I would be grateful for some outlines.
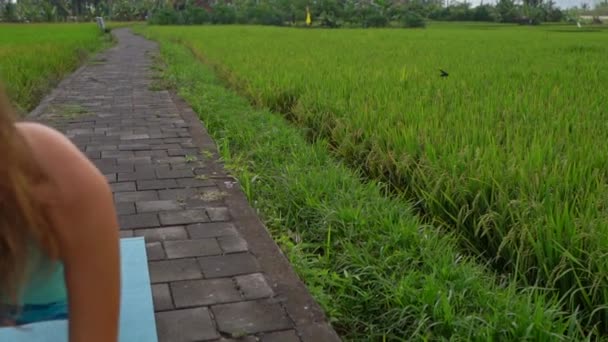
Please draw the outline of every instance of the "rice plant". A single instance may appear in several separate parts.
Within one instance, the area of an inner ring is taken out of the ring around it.
[[[323,140],[333,155],[371,179],[377,179],[415,205],[416,211],[425,222],[457,234],[463,251],[487,261],[497,273],[508,277],[512,283],[541,289],[559,299],[564,308],[581,316],[579,323],[589,331],[608,333],[608,258],[608,185],[608,149],[605,144],[607,133],[608,98],[605,94],[608,81],[608,30],[581,31],[569,26],[525,27],[490,25],[440,24],[421,30],[312,30],[258,27],[146,27],[146,32],[160,39],[177,41],[191,49],[200,59],[213,66],[224,82],[256,104],[281,113],[304,131],[310,142]],[[441,69],[450,75],[442,77]]]
[[[11,99],[20,110],[24,112],[33,108],[45,92],[60,80],[62,76],[71,71],[92,51],[99,49],[107,45],[107,39],[103,39],[101,33],[94,24],[0,24],[0,82],[6,89]]]

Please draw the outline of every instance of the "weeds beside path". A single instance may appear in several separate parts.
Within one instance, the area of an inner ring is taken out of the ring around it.
[[[531,289],[519,293],[513,285],[503,284],[471,259],[458,253],[452,236],[420,224],[404,200],[385,198],[378,183],[361,183],[359,175],[333,160],[322,141],[309,145],[300,131],[279,116],[268,111],[252,109],[246,100],[225,89],[215,77],[209,67],[200,63],[187,48],[150,33],[151,38],[159,38],[163,58],[167,64],[164,76],[197,111],[218,144],[227,165],[238,178],[251,203],[259,209],[274,237],[286,252],[297,271],[331,318],[335,327],[346,340],[386,341],[451,339],[458,340],[499,341],[503,340],[532,341],[567,340],[580,338],[575,321],[560,313],[554,303]]]

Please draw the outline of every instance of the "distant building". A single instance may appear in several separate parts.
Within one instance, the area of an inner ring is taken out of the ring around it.
[[[593,21],[595,17],[596,18],[603,23],[608,23],[608,16],[596,16],[584,15],[579,17],[582,18],[580,19],[587,21]]]

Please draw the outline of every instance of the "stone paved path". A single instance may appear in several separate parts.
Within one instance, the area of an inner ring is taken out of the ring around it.
[[[169,91],[152,91],[152,56],[159,52],[156,44],[123,29],[114,31],[119,43],[63,81],[28,118],[61,129],[95,164],[106,176],[112,187],[120,223],[122,236],[144,236],[146,241],[159,340],[175,342],[184,341],[339,341],[327,323],[322,312],[297,277],[248,204],[237,183],[227,175],[217,159],[216,147],[190,108]]]

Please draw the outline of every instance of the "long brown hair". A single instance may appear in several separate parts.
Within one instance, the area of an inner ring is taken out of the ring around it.
[[[30,256],[30,248],[40,248],[49,258],[56,259],[58,253],[56,240],[45,201],[40,197],[36,190],[42,185],[48,182],[48,178],[41,167],[36,161],[26,140],[15,127],[16,117],[7,97],[0,85],[0,297],[9,304],[18,305],[21,287],[26,280],[28,263]]]

